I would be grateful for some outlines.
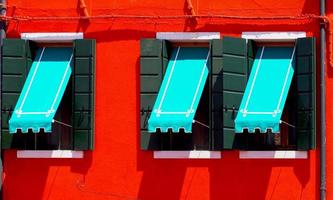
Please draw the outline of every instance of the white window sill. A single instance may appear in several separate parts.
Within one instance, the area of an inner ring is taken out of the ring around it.
[[[154,151],[154,159],[220,159],[221,157],[221,152],[219,151]]]
[[[83,158],[84,156],[84,152],[82,151],[62,150],[18,150],[17,153],[17,158]]]
[[[289,42],[294,41],[298,38],[301,38],[306,37],[306,32],[242,32],[242,38],[247,39],[251,39],[260,42],[270,41],[283,42]]]
[[[83,33],[81,32],[39,32],[36,33],[21,33],[21,39],[30,40],[37,42],[71,42],[74,40],[79,39],[83,39]]]
[[[218,32],[157,32],[156,34],[156,38],[158,39],[162,39],[177,42],[177,41],[184,42],[190,42],[194,41],[199,42],[207,42],[213,39],[220,39],[220,33]]]
[[[308,154],[307,151],[284,151],[281,150],[277,151],[240,151],[239,154],[239,158],[242,159],[306,159],[308,158]]]

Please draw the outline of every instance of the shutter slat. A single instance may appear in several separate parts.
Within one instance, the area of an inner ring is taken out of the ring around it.
[[[74,149],[77,150],[86,150],[90,149],[89,143],[90,137],[89,137],[91,133],[90,132],[89,130],[76,130],[74,134]]]
[[[3,67],[3,74],[7,74],[16,75],[25,74],[25,69],[26,68],[22,67],[26,65],[26,59],[23,57],[3,57],[3,65],[7,67]]]
[[[3,41],[3,57],[26,57],[26,42],[25,40],[17,39],[9,39],[5,38]]]
[[[92,57],[76,57],[75,60],[75,64],[73,65],[79,66],[81,67],[76,68],[75,73],[75,75],[90,75],[94,72],[92,72],[90,66],[94,65],[94,58]]]

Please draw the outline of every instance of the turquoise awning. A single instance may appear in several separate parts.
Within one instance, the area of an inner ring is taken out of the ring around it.
[[[194,118],[208,75],[208,70],[207,63],[209,56],[209,49],[202,47],[180,47],[173,49],[171,57],[155,103],[150,117],[148,121],[148,132],[156,132],[157,128],[166,133],[170,128],[173,132],[179,132],[181,128],[188,133],[192,132],[192,125]]]
[[[243,132],[246,128],[249,132],[253,132],[258,129],[262,132],[266,132],[270,129],[274,133],[279,133],[280,129],[279,125],[281,121],[282,114],[289,90],[294,72],[295,65],[294,61],[295,49],[294,47],[264,47],[259,48],[256,55],[247,85],[241,103],[240,108],[235,120],[235,132]]]
[[[66,88],[72,71],[71,68],[71,63],[73,55],[72,52],[72,48],[58,47],[44,47],[37,50],[36,56],[33,62],[15,108],[13,113],[9,121],[9,129],[10,133],[15,133],[19,129],[24,133],[28,132],[28,128],[35,132],[39,132],[42,128],[46,132],[51,132],[51,125],[56,112]]]

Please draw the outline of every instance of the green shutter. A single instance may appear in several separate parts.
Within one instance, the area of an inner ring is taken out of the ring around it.
[[[211,88],[211,107],[212,105],[211,114],[211,127],[212,125],[211,134],[211,144],[212,150],[221,150],[223,143],[223,122],[222,118],[223,114],[223,94],[222,89],[223,73],[222,69],[223,63],[223,39],[215,39],[211,41],[211,67],[210,80],[212,81]]]
[[[315,92],[316,90],[315,85],[316,82],[315,77],[316,67],[315,38],[301,38],[296,41],[296,103],[297,115],[296,119],[297,149],[302,150],[314,149],[316,145],[316,102],[315,100],[316,96]]]
[[[250,65],[253,61],[254,53],[254,43],[251,41],[246,41],[245,39],[228,37],[224,37],[222,43],[222,72],[218,75],[213,75],[213,94],[220,94],[218,100],[222,98],[222,105],[213,102],[213,108],[214,116],[218,116],[220,120],[213,119],[214,124],[213,129],[222,129],[223,135],[223,143],[222,145],[223,149],[231,149],[236,148],[241,149],[245,148],[246,139],[244,134],[235,134],[234,127],[234,120],[237,114],[246,85],[250,70]],[[217,114],[214,112],[223,112]]]
[[[73,111],[72,115],[73,125],[73,150],[94,150],[94,93],[95,89],[94,85],[95,77],[95,51],[96,41],[92,39],[82,39],[74,41],[74,51],[73,88]]]
[[[162,82],[163,76],[167,66],[168,60],[167,42],[163,40],[151,39],[142,39],[140,42],[140,107],[140,126],[141,138],[140,136],[142,150],[159,150],[161,147],[161,139],[159,134],[155,133],[148,133],[147,129],[148,121],[150,114],[155,102],[160,86]]]
[[[35,46],[33,42],[25,40],[17,39],[4,39],[3,43],[2,68],[2,86],[1,91],[2,99],[1,103],[2,119],[2,124],[1,128],[2,136],[2,141],[1,139],[3,149],[26,149],[26,135],[18,134],[9,134],[8,127],[8,121],[10,118],[10,116],[14,109],[17,101],[22,89],[31,65],[34,54],[34,50]]]

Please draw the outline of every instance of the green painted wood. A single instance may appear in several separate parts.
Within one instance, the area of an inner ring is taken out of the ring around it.
[[[76,58],[79,57],[90,57],[95,58],[96,46],[96,40],[94,39],[79,39],[74,41],[74,55]]]
[[[149,76],[149,75],[151,76],[155,75],[157,76],[161,74],[161,69],[157,67],[155,67],[161,65],[161,58],[159,57],[141,57],[140,60],[140,73],[141,75],[145,75],[145,74]]]
[[[2,138],[1,140],[3,149],[24,149],[31,148],[27,144],[27,137],[22,134],[14,134],[16,135],[9,134],[8,127],[8,121],[13,110],[16,104],[18,98],[20,94],[25,81],[33,59],[36,46],[33,42],[19,39],[4,39],[3,46],[3,53],[2,57],[3,61],[2,70],[1,77],[2,75],[2,86],[1,90],[2,100],[1,104],[2,120],[1,133],[2,131]]]
[[[91,73],[93,73],[90,68],[90,66],[94,65],[94,58],[92,57],[76,57],[75,62],[75,66],[81,66],[77,68],[75,72],[75,75],[91,75]]]
[[[221,112],[223,107],[223,93],[212,93],[212,111],[219,112]]]
[[[2,87],[3,91],[9,92],[12,93],[20,93],[23,87],[25,81],[23,76],[21,75],[9,75],[3,74],[2,78]]]
[[[5,67],[3,68],[3,72],[1,73],[5,74],[18,75],[25,74],[26,69],[24,66],[26,65],[27,59],[24,57],[3,57],[3,65],[7,67]]]
[[[74,41],[74,58],[73,97],[73,111],[72,115],[73,133],[73,149],[78,150],[94,150],[94,110],[95,112],[94,106],[95,84],[94,85],[95,77],[95,67],[96,41],[93,39],[81,39]]]
[[[162,40],[152,39],[141,39],[140,42],[140,56],[143,57],[161,57],[163,54],[163,42]]]
[[[2,149],[12,149],[14,145],[13,143],[13,139],[14,135],[13,134],[9,134],[9,131],[7,131],[8,128],[4,130],[2,130],[2,135],[1,140],[2,138],[1,142],[2,142],[1,146],[2,144]]]
[[[75,93],[74,107],[75,105],[74,109],[75,111],[79,110],[80,111],[91,111],[91,105],[90,105],[93,100],[93,95],[92,95],[89,93],[77,93],[76,95]]]
[[[223,47],[222,52],[223,50],[223,56],[226,55],[231,55],[247,57],[247,44],[245,39],[233,37],[223,37]]]
[[[140,80],[140,91],[148,93],[158,93],[159,89],[161,84],[162,74],[161,74],[157,75],[141,75]],[[161,73],[162,73],[162,69],[161,68]]]
[[[297,114],[296,118],[297,150],[304,150],[315,149],[316,145],[316,93],[316,74],[315,76],[316,68],[316,53],[315,38],[301,38],[296,40],[296,77],[295,75],[296,83],[296,104]]]
[[[74,115],[74,119],[73,128],[76,130],[88,130],[90,131],[92,127],[92,124],[90,123],[91,119],[91,111],[83,111],[81,112],[75,111],[73,115]]]
[[[2,140],[1,138],[2,145],[2,149],[6,149],[25,150],[29,150],[31,147],[32,144],[34,147],[34,143],[31,143],[31,144],[29,147],[27,134],[10,134],[8,130],[9,129],[5,129],[3,130],[2,131]]]
[[[257,50],[256,47],[255,42],[252,40],[248,40],[247,43],[247,56],[250,58],[255,58],[256,50]]]
[[[223,93],[223,75],[222,77],[223,71],[220,71],[220,74],[212,75],[212,91],[213,95],[215,93]],[[214,63],[214,60],[213,61]]]
[[[94,78],[90,75],[75,75],[75,85],[74,89],[75,93],[91,93],[93,89],[92,85],[93,79]]]
[[[230,75],[239,74],[246,74],[248,69],[246,68],[247,66],[247,59],[244,58],[246,57],[242,57],[226,54],[223,57],[223,69],[225,73],[225,74],[229,72],[233,74]]]
[[[234,132],[234,120],[246,86],[249,68],[249,63],[248,59],[254,56],[254,54],[252,47],[248,57],[248,46],[245,39],[226,37],[220,40],[214,40],[211,42],[212,46],[212,118],[212,146],[213,150],[230,149],[240,147],[238,139]]]
[[[213,39],[211,42],[211,54],[212,52],[211,56],[214,57],[222,57],[223,52],[222,54],[223,43],[222,39]]]
[[[3,57],[26,57],[27,52],[26,51],[26,42],[25,40],[17,39],[11,39],[7,38],[3,40]]]
[[[211,74],[214,75],[220,75],[218,74],[222,73],[222,69],[223,63],[222,65],[223,60],[222,56],[218,57],[212,57],[212,70]]]
[[[211,123],[210,121],[211,128],[210,132],[211,132],[210,138],[211,136],[211,150],[219,150],[223,149],[223,114],[222,110],[223,106],[223,39],[215,39],[210,42],[211,48],[211,70],[209,74],[209,80],[211,81],[210,90],[211,106],[210,112],[210,117]]]
[[[247,45],[248,53],[247,51],[248,71],[248,75],[249,77],[252,68],[255,57],[256,51],[257,51],[257,47],[254,41],[253,40],[249,40],[247,41]]]
[[[161,150],[161,141],[160,134],[152,134],[147,132],[149,131],[141,130],[140,141],[141,141],[140,144],[142,150]]]
[[[148,133],[147,129],[148,121],[150,114],[155,102],[160,86],[162,82],[163,76],[168,63],[168,58],[169,54],[168,49],[168,44],[165,40],[149,39],[142,39],[140,42],[140,144],[142,150],[160,150],[161,146],[160,133]]]
[[[212,128],[214,131],[217,130],[222,130],[223,128],[223,122],[222,124],[223,118],[223,111],[221,110],[213,110],[212,113]]]
[[[223,78],[223,90],[226,95],[230,95],[234,96],[233,93],[243,93],[245,89],[247,81],[247,75],[244,71],[244,74],[238,74],[238,72],[227,72],[223,69]],[[238,108],[240,103],[235,101],[233,101],[232,105],[234,105]],[[235,64],[234,66],[236,71],[236,68],[242,66],[246,65],[247,64],[241,65],[237,65]],[[222,59],[225,60],[226,60],[226,58]],[[241,59],[245,59],[247,58],[243,58]]]
[[[26,41],[26,53],[27,61],[30,62],[31,62],[30,66],[29,64],[28,66],[30,69],[30,67],[35,56],[37,48],[38,48],[36,43],[32,41]]]
[[[89,130],[76,130],[74,134],[74,140],[73,138],[74,144],[74,150],[90,150],[91,148],[89,144],[90,137],[91,133]]]
[[[249,74],[249,58],[253,57],[253,49],[249,47],[245,39],[228,37],[224,37],[223,40],[222,57],[223,55],[223,68],[221,76],[222,82],[222,86],[223,104],[221,109],[222,111],[222,122],[219,122],[222,124],[223,136],[223,149],[228,149],[243,148],[245,141],[244,137],[239,137],[235,134],[234,129],[234,120],[237,114],[246,85]],[[218,87],[217,88],[221,87],[221,83]]]

